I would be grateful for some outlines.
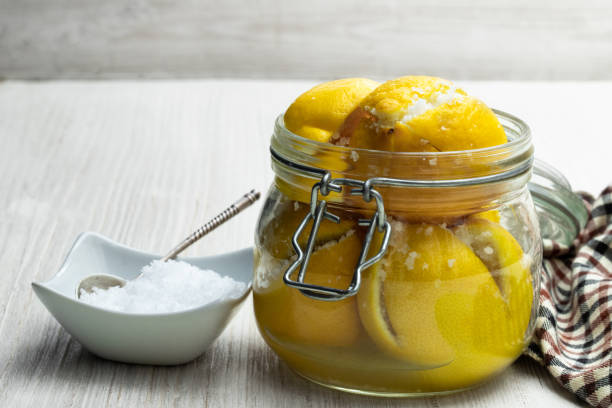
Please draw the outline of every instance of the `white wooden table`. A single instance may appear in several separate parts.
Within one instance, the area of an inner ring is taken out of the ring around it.
[[[198,360],[180,367],[131,366],[102,360],[87,352],[58,325],[32,293],[30,281],[45,281],[55,273],[78,232],[92,229],[130,246],[163,253],[199,224],[251,187],[265,191],[273,176],[269,167],[268,142],[275,116],[312,83],[295,81],[196,81],[148,82],[46,82],[36,83],[0,82],[0,407],[55,406],[279,406],[504,406],[572,406],[579,404],[553,381],[544,369],[526,358],[521,359],[502,375],[478,389],[447,397],[412,400],[398,400],[367,398],[327,390],[298,378],[268,349],[256,331],[250,299],[214,346]],[[523,117],[533,127],[537,155],[563,170],[575,187],[596,193],[612,178],[609,155],[612,145],[609,126],[611,83],[485,83],[463,83],[467,89],[491,105]],[[250,209],[190,249],[191,254],[213,254],[251,246],[258,208]]]

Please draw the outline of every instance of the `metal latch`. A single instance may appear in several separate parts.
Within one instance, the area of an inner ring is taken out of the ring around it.
[[[331,179],[331,172],[325,172],[321,180],[312,187],[310,210],[298,226],[292,238],[292,243],[298,258],[288,267],[283,277],[285,284],[299,290],[304,295],[317,300],[334,301],[344,299],[357,293],[361,284],[361,275],[363,271],[380,260],[386,252],[392,227],[386,218],[383,200],[379,192],[372,188],[371,180],[365,181],[343,178]],[[376,210],[370,219],[360,219],[357,225],[369,228],[350,284],[347,289],[340,289],[310,284],[304,282],[310,258],[314,249],[316,238],[320,225],[324,218],[339,224],[340,218],[327,210],[327,200],[319,200],[319,193],[324,197],[328,195],[330,191],[341,192],[344,186],[351,188],[350,195],[356,196],[361,195],[365,202],[370,202],[374,197],[376,204]],[[380,248],[374,256],[366,260],[375,231],[384,234]],[[300,247],[298,240],[305,228],[312,220],[312,228],[307,243],[305,251]],[[292,276],[298,267],[297,278],[293,280]]]

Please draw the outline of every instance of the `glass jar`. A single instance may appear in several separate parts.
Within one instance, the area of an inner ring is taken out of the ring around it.
[[[288,131],[279,116],[271,142],[272,166],[276,176],[262,210],[256,232],[253,296],[255,316],[261,334],[270,347],[298,374],[320,384],[342,390],[372,395],[405,396],[451,392],[474,386],[506,368],[522,353],[532,335],[537,307],[542,251],[539,223],[528,185],[533,165],[533,150],[529,129],[522,121],[508,114],[495,111],[510,140],[505,145],[471,151],[410,153],[356,149],[307,140]]]

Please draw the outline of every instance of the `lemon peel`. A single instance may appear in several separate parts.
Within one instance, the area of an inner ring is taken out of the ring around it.
[[[291,289],[291,294],[288,306],[292,312],[292,320],[295,324],[291,336],[303,344],[332,346],[336,347],[347,346],[355,342],[362,331],[357,309],[355,298],[349,298],[334,302],[326,302],[309,298],[304,295],[296,289]],[[305,283],[342,289],[346,289],[350,284],[362,247],[362,242],[355,230],[351,230],[337,241],[328,241],[312,253],[305,277]]]
[[[443,297],[457,295],[471,297],[475,296],[475,287],[488,282],[490,287],[498,290],[487,268],[468,246],[461,241],[450,231],[437,225],[421,224],[405,224],[395,220],[392,224],[393,232],[386,255],[380,264],[372,267],[364,273],[362,286],[358,294],[358,306],[362,324],[373,341],[385,352],[410,363],[434,366],[448,364],[457,358],[457,342],[463,341],[465,330],[449,335],[446,329],[457,317],[452,303],[440,306],[438,301]],[[469,322],[471,327],[479,323],[477,319]],[[482,315],[486,315],[486,310],[481,310]]]
[[[323,83],[316,86],[300,95],[290,106],[285,113],[284,118],[285,125],[288,130],[303,137],[321,142],[328,142],[350,113],[357,107],[361,100],[379,85],[376,81],[364,78],[348,78]]]
[[[505,133],[496,116],[484,103],[470,96],[466,92],[444,79],[424,76],[407,76],[385,82],[369,94],[347,118],[334,143],[353,147],[393,151],[425,152],[430,151],[453,151],[475,149],[503,144],[507,141]]]
[[[494,321],[488,326],[483,326],[478,329],[484,333],[490,333],[486,336],[482,337],[481,346],[490,352],[502,355],[512,355],[518,352],[525,344],[524,336],[529,324],[534,296],[532,279],[530,272],[531,260],[523,251],[520,245],[516,240],[505,228],[498,224],[485,219],[471,218],[465,224],[455,227],[454,232],[461,240],[471,247],[479,258],[486,264],[498,287],[504,299],[507,316],[503,321]]]
[[[351,345],[360,337],[362,330],[354,297],[334,302],[326,302],[309,298],[296,289],[283,284],[274,287],[274,291],[254,291],[254,303],[258,311],[257,317],[274,336],[300,345],[338,347]],[[345,289],[349,286],[362,248],[362,239],[355,230],[351,229],[337,239],[327,241],[317,245],[311,256],[305,276],[305,283]]]
[[[294,255],[295,251],[293,247],[292,240],[294,234],[299,225],[310,210],[310,205],[284,198],[279,201],[273,211],[273,217],[260,223],[262,231],[257,235],[261,241],[261,245],[271,256],[281,259],[287,259]],[[315,245],[322,245],[327,242],[339,239],[350,230],[354,228],[357,224],[354,220],[345,217],[338,223],[324,220],[320,225],[318,233],[315,241]],[[305,248],[312,226],[312,221],[304,230],[300,236],[298,242],[302,248]]]

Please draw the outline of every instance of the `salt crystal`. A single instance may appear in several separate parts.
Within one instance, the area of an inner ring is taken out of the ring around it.
[[[484,248],[484,252],[485,254],[490,255],[494,253],[493,247],[492,249],[490,246],[488,246]]]
[[[456,261],[455,259],[448,259],[447,263],[448,263],[449,268],[452,268]]]
[[[406,258],[404,263],[408,270],[412,270],[414,269],[415,259],[419,256],[417,252],[413,251],[409,253],[407,258]]]
[[[350,154],[351,158],[354,162],[358,161],[359,157],[359,155],[356,151],[352,150]]]
[[[224,277],[212,270],[203,270],[186,262],[170,260],[166,262],[156,260],[142,268],[142,275],[132,281],[128,281],[124,287],[117,286],[106,289],[94,288],[92,293],[81,291],[80,300],[91,305],[114,311],[139,314],[170,313],[202,306],[216,301],[239,298],[246,288],[245,283],[236,281],[230,277]]]

